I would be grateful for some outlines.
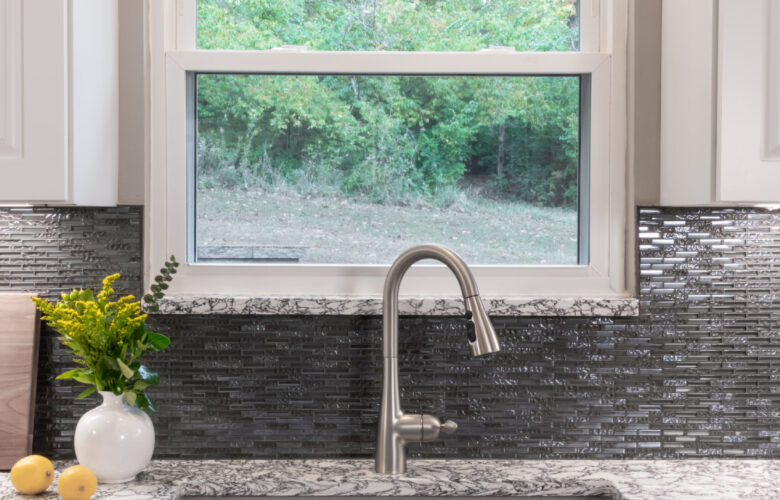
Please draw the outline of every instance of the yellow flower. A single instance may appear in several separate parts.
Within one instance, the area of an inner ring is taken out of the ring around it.
[[[98,293],[97,298],[99,302],[103,303],[114,293],[114,289],[110,287],[114,281],[120,277],[120,273],[116,273],[106,277],[102,282],[103,286],[102,290]]]

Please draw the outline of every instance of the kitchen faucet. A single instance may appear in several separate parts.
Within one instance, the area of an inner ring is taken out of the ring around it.
[[[466,317],[469,322],[468,339],[472,355],[478,356],[498,351],[500,347],[495,332],[482,304],[474,278],[466,264],[452,251],[439,245],[424,245],[411,248],[399,256],[390,268],[385,281],[383,295],[383,384],[375,466],[376,473],[397,474],[406,472],[406,442],[426,442],[436,440],[440,432],[454,433],[458,425],[449,420],[443,423],[433,415],[406,414],[401,408],[398,369],[398,303],[400,284],[407,270],[416,262],[423,259],[433,259],[441,261],[453,272],[460,286],[462,295],[465,301]]]

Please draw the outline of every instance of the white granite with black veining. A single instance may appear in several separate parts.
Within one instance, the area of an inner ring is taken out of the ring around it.
[[[185,461],[154,461],[135,481],[118,485],[99,485],[95,498],[136,499],[140,500],[185,498],[189,496],[530,496],[602,495],[629,500],[672,499],[780,499],[780,461],[770,460],[687,459],[683,460],[495,460],[410,460],[408,472],[404,475],[388,476],[374,473],[372,460],[283,460],[267,461],[221,460]],[[0,473],[0,498],[8,500],[30,498],[13,492],[7,473]],[[56,498],[56,482],[44,494],[37,497],[43,499]],[[56,463],[58,472],[70,464]]]
[[[164,298],[159,301],[160,314],[229,314],[252,315],[382,315],[382,299],[378,297],[291,297],[173,296]],[[496,316],[566,316],[629,317],[638,315],[638,300],[634,298],[564,298],[560,297],[542,298],[496,298],[484,297],[484,301],[488,314]],[[399,311],[401,315],[446,316],[462,315],[464,311],[461,297],[441,298],[402,298],[399,302]]]

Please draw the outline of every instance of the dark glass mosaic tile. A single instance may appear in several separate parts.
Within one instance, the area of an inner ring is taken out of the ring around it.
[[[411,456],[503,458],[601,458],[780,457],[780,283],[780,213],[754,209],[639,209],[638,238],[640,317],[627,319],[595,318],[494,318],[504,350],[487,358],[471,359],[465,342],[465,327],[458,318],[416,317],[401,319],[401,374],[405,408],[451,418],[460,423],[458,432],[437,442],[409,447]],[[156,316],[150,323],[173,338],[172,348],[149,361],[164,375],[163,385],[150,391],[160,410],[153,417],[157,431],[157,458],[240,458],[370,457],[373,453],[381,377],[381,319],[376,317],[212,316]],[[0,209],[0,289],[37,290],[47,294],[96,283],[104,275],[119,268],[127,278],[125,290],[139,293],[141,266],[141,210],[121,207],[109,209]],[[69,363],[51,331],[43,329],[34,449],[55,457],[72,457],[72,434],[78,417],[98,400],[74,401],[79,388],[53,379]]]
[[[0,292],[6,290],[33,292],[54,300],[63,292],[76,288],[99,286],[104,276],[117,272],[123,275],[115,287],[119,293],[139,293],[142,286],[142,208],[134,205],[111,208],[0,208]]]

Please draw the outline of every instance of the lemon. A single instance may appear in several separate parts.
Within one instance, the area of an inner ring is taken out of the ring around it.
[[[82,465],[75,465],[64,470],[59,476],[57,488],[60,495],[64,500],[87,500],[95,493],[97,486],[97,479],[93,472],[87,467]]]
[[[41,493],[47,489],[51,484],[54,478],[54,469],[51,461],[43,456],[37,455],[31,455],[21,459],[15,463],[10,472],[10,479],[12,484],[20,493],[29,495]]]

